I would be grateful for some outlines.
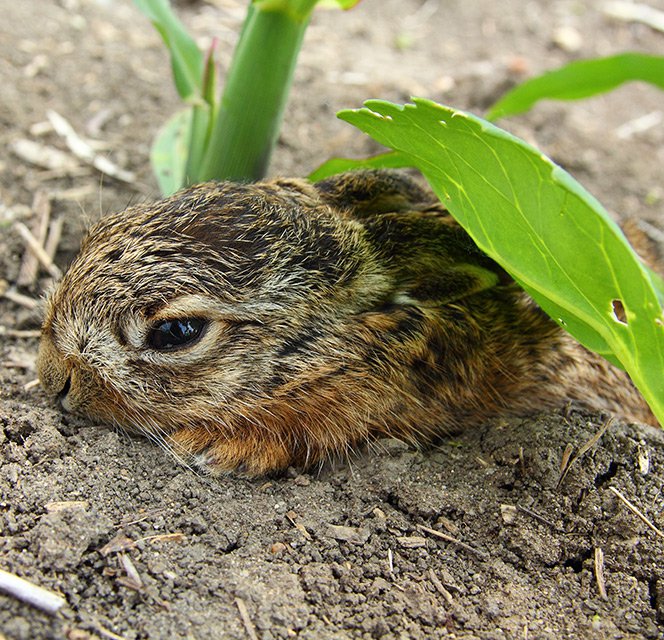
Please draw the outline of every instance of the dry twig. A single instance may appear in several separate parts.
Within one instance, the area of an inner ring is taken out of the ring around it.
[[[640,519],[652,530],[660,537],[664,538],[664,533],[655,525],[636,507],[617,489],[613,487],[609,487],[609,489]]]
[[[46,192],[42,190],[37,190],[33,196],[32,210],[36,217],[32,229],[34,236],[40,245],[43,247],[47,237],[51,212],[50,199]],[[31,286],[35,281],[37,277],[39,264],[34,251],[27,251],[23,256],[17,279],[17,284],[24,287]]]
[[[517,504],[516,507],[517,510],[533,518],[541,523],[546,525],[555,531],[562,532],[553,522],[541,515],[527,508]]]
[[[61,239],[64,220],[64,216],[60,215],[52,219],[50,222],[48,233],[44,246],[47,255],[53,260],[59,245]]]
[[[52,110],[48,110],[47,116],[55,131],[61,136],[72,153],[85,162],[91,165],[102,173],[118,180],[132,184],[135,182],[135,176],[132,172],[121,169],[107,158],[97,154],[89,143],[83,140],[75,131],[69,122],[64,117]]]
[[[300,519],[296,512],[291,510],[286,513],[286,517],[290,522],[299,532],[307,541],[312,541],[312,536],[306,528],[300,521]]]
[[[4,336],[21,339],[26,339],[39,338],[41,335],[41,330],[19,330],[13,329],[0,325],[0,336]]]
[[[62,606],[66,605],[66,600],[62,597],[48,590],[38,586],[16,575],[0,569],[0,590],[51,615],[55,615]]]
[[[139,573],[129,556],[123,552],[117,553],[119,562],[127,576],[122,576],[117,580],[127,587],[138,591],[142,589],[143,583]]]
[[[40,380],[38,379],[34,379],[27,382],[23,385],[23,390],[27,392],[36,387],[40,385]]]
[[[417,524],[417,528],[434,536],[454,544],[465,550],[474,554],[482,559],[486,559],[486,554],[459,540],[458,539],[431,528]]]
[[[113,553],[119,553],[129,549],[134,549],[136,546],[136,542],[128,537],[120,530],[112,539],[101,548],[99,550],[100,554],[105,557]]]
[[[24,223],[20,222],[15,222],[14,227],[17,231],[24,241],[28,249],[34,254],[37,259],[53,278],[59,279],[62,275],[61,270],[54,264],[52,259],[47,253],[38,239],[32,233]]]
[[[604,554],[600,547],[595,548],[594,563],[595,574],[599,592],[602,599],[606,600],[608,599],[604,575]]]
[[[592,448],[596,445],[607,430],[614,422],[614,418],[609,418],[601,428],[584,444],[580,448],[577,454],[570,458],[571,452],[568,445],[565,451],[564,460],[568,460],[566,465],[561,464],[561,473],[557,485],[557,489],[561,486],[571,467],[580,459]]]
[[[440,593],[450,606],[454,606],[455,602],[450,592],[444,586],[441,581],[433,570],[434,569],[429,569],[429,577],[436,590]]]
[[[258,637],[256,633],[255,628],[250,618],[246,605],[242,599],[236,596],[235,602],[247,634],[251,640],[258,640]]]
[[[33,298],[17,292],[14,287],[9,287],[5,281],[0,280],[0,295],[5,298],[19,305],[31,310],[38,308],[40,302]]]
[[[659,31],[664,32],[664,12],[643,4],[618,0],[604,3],[603,10],[605,14],[617,19],[629,22],[639,22]]]

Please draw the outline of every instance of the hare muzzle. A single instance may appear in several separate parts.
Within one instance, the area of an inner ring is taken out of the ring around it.
[[[68,397],[71,389],[71,368],[59,352],[49,337],[46,336],[41,339],[37,360],[37,369],[40,382],[45,391],[50,395],[58,398],[62,407],[67,411],[71,411],[70,401]]]

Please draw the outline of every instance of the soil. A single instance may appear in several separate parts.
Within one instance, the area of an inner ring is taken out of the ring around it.
[[[662,638],[664,628],[664,431],[636,424],[613,423],[561,478],[561,461],[571,445],[578,452],[606,424],[607,416],[582,413],[573,406],[522,420],[496,421],[421,453],[388,439],[353,459],[311,474],[292,469],[282,477],[257,480],[203,478],[177,465],[152,444],[58,412],[34,383],[39,309],[0,298],[0,450],[0,567],[64,596],[67,604],[53,617],[0,593],[0,638],[154,638]],[[104,213],[158,197],[148,158],[150,143],[160,125],[178,106],[160,39],[127,0],[0,0],[0,275],[2,290],[17,283],[24,247],[15,223],[34,224],[40,206],[34,195],[46,194],[65,228],[55,261],[63,269],[77,249],[84,226]],[[306,37],[283,130],[270,173],[303,176],[332,155],[360,156],[378,150],[368,139],[333,117],[335,112],[376,96],[401,102],[418,94],[480,114],[507,88],[524,77],[573,59],[630,50],[661,52],[664,35],[647,26],[609,18],[595,0],[556,1],[366,0],[349,13],[318,11]],[[537,145],[575,175],[619,219],[634,216],[661,222],[664,214],[664,129],[661,91],[633,83],[608,95],[577,103],[543,103],[529,114],[501,124]],[[226,68],[247,3],[237,0],[179,3],[178,11],[203,45],[219,37],[222,68]],[[96,142],[99,153],[137,174],[133,185],[105,177],[72,156],[46,119],[49,108],[64,116],[79,134]],[[13,150],[24,139],[64,152],[50,168],[38,167]],[[37,301],[49,285],[49,275],[41,272],[35,283],[16,290]]]

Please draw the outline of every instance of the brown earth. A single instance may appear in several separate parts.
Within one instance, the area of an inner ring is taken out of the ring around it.
[[[5,298],[0,300],[0,451],[0,567],[65,596],[67,604],[54,618],[0,594],[0,638],[145,638],[664,638],[664,432],[641,425],[614,424],[557,485],[565,446],[582,447],[608,419],[569,408],[532,419],[493,423],[420,454],[388,440],[363,455],[317,474],[298,473],[252,482],[231,478],[208,480],[180,467],[152,444],[58,413],[34,384],[39,311]],[[35,223],[34,195],[44,191],[65,228],[55,262],[64,268],[76,250],[84,224],[104,213],[157,195],[148,162],[149,145],[158,127],[177,106],[165,54],[156,35],[127,0],[0,0],[0,278],[14,285],[25,248],[14,223]],[[308,32],[272,173],[304,175],[331,155],[363,155],[376,148],[333,114],[373,96],[403,102],[414,93],[479,113],[517,79],[572,59],[628,50],[662,52],[664,35],[642,25],[609,19],[594,0],[557,1],[365,0],[351,13],[318,12]],[[568,169],[618,217],[635,216],[661,221],[664,210],[662,92],[634,83],[606,96],[574,104],[543,103],[530,114],[502,124],[535,143]],[[11,150],[23,138],[67,152],[64,143],[45,122],[49,108],[67,118],[79,134],[99,142],[99,152],[138,175],[133,186],[103,177],[79,161],[42,169]],[[181,15],[203,43],[218,35],[225,68],[246,6],[238,0],[180,3]],[[18,290],[36,301],[49,284],[43,272],[35,283]],[[651,126],[641,133],[625,125],[648,115]],[[660,530],[659,534],[627,507],[618,492]]]

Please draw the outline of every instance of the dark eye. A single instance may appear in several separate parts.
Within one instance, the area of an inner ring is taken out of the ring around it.
[[[203,331],[207,325],[207,321],[199,318],[183,318],[163,321],[154,326],[149,332],[147,338],[147,342],[149,346],[157,350],[172,350],[192,344],[202,335]]]

